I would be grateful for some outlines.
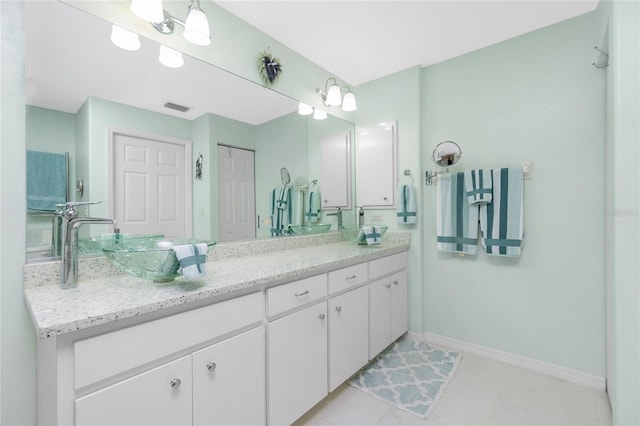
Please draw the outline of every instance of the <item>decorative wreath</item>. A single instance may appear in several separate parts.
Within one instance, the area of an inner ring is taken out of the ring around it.
[[[282,72],[283,68],[280,60],[272,56],[272,55],[268,48],[267,50],[261,53],[258,60],[258,68],[261,78],[265,85],[269,86],[278,79]]]

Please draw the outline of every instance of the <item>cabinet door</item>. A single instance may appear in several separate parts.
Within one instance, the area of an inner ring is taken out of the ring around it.
[[[76,400],[76,425],[187,425],[192,423],[192,379],[191,358],[187,356],[100,390]]]
[[[322,209],[333,208],[339,207],[349,209],[351,208],[351,198],[350,133],[343,133],[324,138],[320,142],[321,178],[320,182],[321,184]]]
[[[322,302],[268,324],[268,370],[269,374],[268,387],[268,408],[269,425],[289,425],[327,395],[327,302]]]
[[[364,286],[330,299],[328,303],[329,323],[329,392],[334,390],[360,368],[368,362],[368,296],[367,287]]]
[[[390,122],[364,128],[359,128],[358,135],[357,162],[356,173],[357,205],[367,207],[392,207],[394,203],[394,197],[396,182],[396,159],[395,122]]]
[[[391,334],[390,339],[394,341],[408,330],[408,305],[407,282],[407,271],[404,270],[390,276],[392,286],[391,289],[390,311],[391,309],[390,318],[391,322],[390,329]]]
[[[391,324],[390,295],[392,285],[388,278],[385,278],[371,282],[368,287],[369,289],[369,359],[371,359],[381,352],[383,349],[391,343]]]
[[[194,353],[192,357],[193,361],[193,425],[264,425],[266,416],[265,375],[264,328],[261,326]]]

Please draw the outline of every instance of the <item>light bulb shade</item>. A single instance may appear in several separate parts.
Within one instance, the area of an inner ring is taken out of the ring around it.
[[[323,120],[327,118],[327,114],[326,112],[321,110],[315,109],[313,114],[313,118],[317,120]]]
[[[309,105],[299,102],[298,111],[299,114],[302,115],[309,115],[313,113],[314,111],[313,107]]]
[[[153,23],[158,23],[164,21],[164,15],[162,3],[162,0],[131,0],[130,8],[133,13],[140,18]]]
[[[206,46],[211,44],[209,24],[205,13],[200,9],[196,7],[192,7],[190,10],[185,23],[185,28],[183,33],[183,37],[190,42],[197,45]]]
[[[184,62],[181,52],[175,50],[161,44],[160,48],[159,61],[164,65],[171,68],[178,68],[183,66]]]
[[[125,50],[133,51],[138,50],[141,46],[138,34],[137,34],[113,24],[110,40],[117,46]]]
[[[351,111],[355,111],[357,109],[357,105],[355,96],[352,92],[348,91],[344,96],[342,104],[342,110],[347,112]]]
[[[335,83],[329,87],[326,96],[325,104],[328,106],[333,106],[342,104],[341,103],[341,91],[340,87],[336,84]]]

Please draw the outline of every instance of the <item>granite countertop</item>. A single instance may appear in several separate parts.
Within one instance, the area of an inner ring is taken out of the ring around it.
[[[25,265],[25,296],[39,338],[48,338],[165,309],[198,302],[215,301],[260,290],[278,284],[407,250],[410,244],[409,233],[389,233],[380,246],[361,246],[331,237],[327,240],[313,239],[311,245],[302,245],[308,240],[297,238],[276,240],[263,244],[262,249],[247,249],[247,247],[261,247],[257,243],[221,244],[218,255],[215,251],[206,264],[206,274],[201,280],[185,281],[179,278],[169,283],[159,284],[146,280],[118,273],[111,268],[108,272],[104,271],[106,259],[87,260],[80,265],[81,276],[77,288],[62,290],[54,272],[59,268],[59,261],[37,266]],[[278,245],[270,248],[267,244]]]

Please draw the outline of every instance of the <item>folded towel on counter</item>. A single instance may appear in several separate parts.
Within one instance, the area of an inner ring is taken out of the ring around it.
[[[443,173],[438,176],[436,203],[436,223],[437,247],[439,251],[475,255],[477,251],[478,227],[478,207],[470,206],[466,199],[464,179],[464,173],[449,174]]]
[[[293,213],[291,200],[292,196],[292,192],[291,187],[282,187],[271,190],[271,213],[272,219],[271,236],[276,236],[283,235],[291,222],[291,218]]]
[[[177,245],[170,247],[174,251],[179,262],[182,274],[186,280],[191,280],[200,276],[204,275],[207,252],[207,243],[198,243],[200,244]]]
[[[319,186],[315,185],[310,186],[310,187],[306,197],[306,205],[307,207],[305,213],[305,222],[309,222],[314,223],[318,221],[320,210],[320,197]]]
[[[492,169],[493,189],[493,199],[492,203],[480,206],[480,218],[482,237],[482,243],[488,255],[516,257],[520,255],[523,237],[523,175],[522,168],[516,168]]]
[[[417,220],[415,196],[413,186],[409,185],[399,185],[398,190],[398,194],[396,208],[397,223],[402,224],[415,224]]]
[[[67,163],[65,154],[61,154],[33,151],[27,151],[26,159],[27,177],[27,209],[31,210],[48,211],[56,211],[56,204],[61,204],[66,202],[67,192]]]
[[[485,170],[483,169],[478,169],[465,172],[465,185],[467,200],[470,205],[478,205],[491,203],[492,199],[492,174],[490,169]]]
[[[381,231],[380,227],[376,226],[363,226],[360,232],[364,241],[366,241],[367,245],[377,245],[381,243],[381,237],[382,239]],[[360,238],[357,239],[360,240]]]

